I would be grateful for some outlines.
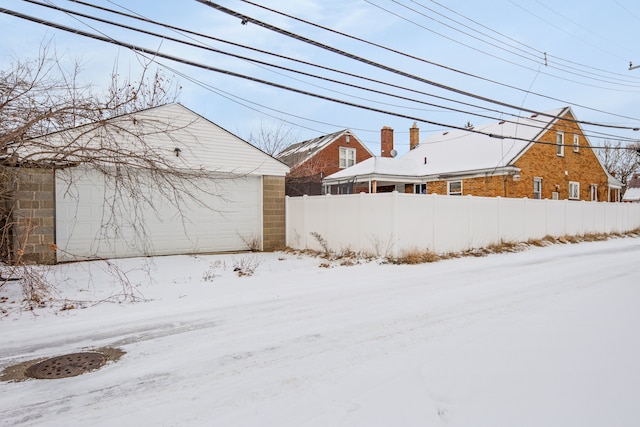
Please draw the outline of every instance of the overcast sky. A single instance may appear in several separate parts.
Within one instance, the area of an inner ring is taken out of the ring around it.
[[[54,0],[45,3],[113,21],[342,82],[402,97],[394,97],[258,64],[101,23],[18,0],[4,0],[4,8],[201,64],[369,108],[363,109],[297,93],[256,82],[163,59],[156,59],[167,75],[176,75],[183,87],[180,102],[244,139],[263,122],[287,121],[294,129],[300,141],[348,127],[376,153],[380,153],[379,129],[387,124],[395,129],[396,148],[401,154],[408,149],[408,128],[416,121],[423,137],[449,126],[478,125],[521,113],[514,106],[542,112],[570,105],[580,120],[626,127],[640,127],[640,69],[629,70],[630,60],[640,65],[640,48],[637,43],[640,24],[640,4],[630,0],[552,2],[548,0],[437,1],[423,0],[275,0],[259,2],[270,8],[394,50],[398,53],[336,34],[238,0],[217,0],[221,6],[303,37],[398,71],[390,72],[286,36],[232,16],[194,0],[170,1],[122,1],[94,0],[90,3],[233,42],[394,85],[390,86],[185,34],[68,1]],[[15,58],[35,57],[42,42],[51,41],[66,65],[78,59],[83,65],[83,77],[98,88],[105,86],[116,63],[120,73],[135,77],[146,59],[128,49],[48,27],[0,13],[0,53],[4,70]],[[625,129],[584,126],[593,145],[600,145],[603,138],[638,138],[638,132]]]

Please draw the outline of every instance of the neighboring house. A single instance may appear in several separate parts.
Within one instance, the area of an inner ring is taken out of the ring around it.
[[[634,173],[632,177],[627,183],[627,187],[622,200],[624,202],[633,202],[640,203],[640,174]]]
[[[7,153],[2,170],[5,188],[11,189],[11,199],[5,202],[11,215],[2,219],[17,224],[12,239],[5,251],[24,252],[25,259],[43,263],[102,258],[201,253],[255,249],[268,250],[285,246],[285,228],[284,179],[289,170],[287,166],[210,121],[179,104],[170,104],[106,120],[117,128],[114,138],[133,150],[135,146],[126,136],[145,134],[148,148],[166,159],[166,167],[185,172],[187,178],[192,170],[197,179],[179,179],[177,184],[169,189],[169,199],[155,184],[159,178],[150,171],[128,168],[123,161],[117,173],[135,174],[140,187],[123,190],[102,168],[115,168],[114,163],[99,166],[73,161],[73,147],[65,146],[67,154],[51,153],[29,162],[19,162],[29,154],[18,151]],[[65,131],[78,136],[74,141],[78,150],[84,150],[101,140],[99,127],[86,125]],[[57,133],[36,139],[47,140],[48,145],[63,144]]]
[[[350,130],[346,129],[340,131],[291,145],[279,153],[275,157],[290,166],[291,170],[286,179],[286,192],[287,196],[317,195],[321,194],[323,178],[340,170],[345,169],[373,156],[373,154]]]
[[[542,114],[502,121],[469,129],[446,131],[430,137],[416,146],[412,142],[410,151],[398,158],[375,157],[325,178],[323,183],[328,193],[349,184],[355,192],[399,191],[409,193],[503,197],[542,199],[562,199],[596,201],[619,201],[623,184],[608,173],[590,145],[569,106]]]

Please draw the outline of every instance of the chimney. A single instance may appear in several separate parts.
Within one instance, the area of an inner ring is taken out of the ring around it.
[[[419,143],[419,129],[416,124],[415,121],[413,125],[410,129],[410,150],[413,150]]]
[[[384,126],[381,130],[381,157],[392,157],[392,152],[394,148],[393,133],[393,129],[388,126]]]

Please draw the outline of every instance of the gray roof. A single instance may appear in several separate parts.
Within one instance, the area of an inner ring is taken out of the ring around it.
[[[305,162],[327,146],[339,138],[344,134],[348,133],[369,152],[373,155],[367,147],[348,129],[344,129],[339,131],[290,145],[274,157],[292,168]]]

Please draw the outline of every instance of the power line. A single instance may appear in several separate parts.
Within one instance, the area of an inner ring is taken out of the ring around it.
[[[176,62],[219,73],[224,74],[267,85],[300,94],[305,95],[348,106],[384,114],[447,128],[461,130],[468,132],[480,134],[494,138],[501,139],[510,139],[531,142],[533,141],[512,136],[498,135],[488,133],[481,131],[455,125],[446,124],[410,115],[380,109],[330,97],[314,93],[234,72],[194,62],[128,43],[122,42],[109,37],[96,35],[41,19],[6,9],[0,7],[0,12],[53,28],[127,48],[137,53],[142,53],[150,55],[155,58],[158,57],[171,60]],[[546,116],[558,119],[562,118],[554,116],[546,114]],[[600,147],[584,146],[592,148],[598,148]]]
[[[181,40],[171,37],[107,20],[56,6],[44,4],[34,0],[23,0],[30,3],[38,5],[71,14],[94,20],[141,33],[180,43],[233,57],[264,66],[276,68],[295,73],[358,89],[414,102],[434,107],[441,108],[456,112],[468,114],[478,117],[486,118],[494,120],[498,120],[498,118],[486,115],[453,108],[414,99],[362,86],[352,84],[308,73],[242,56],[223,51],[213,48]],[[610,137],[612,135],[599,132],[593,132],[600,137]],[[326,88],[321,88],[344,95],[344,93]],[[386,103],[382,104],[404,108],[409,108]],[[359,97],[354,97],[367,101],[375,102],[375,101]],[[446,98],[444,99],[454,102],[459,102]],[[385,84],[387,83],[378,81],[378,83]],[[509,122],[516,123],[510,120],[505,120]],[[141,18],[133,17],[136,20]],[[435,95],[428,94],[430,97]],[[473,107],[483,108],[478,106]]]
[[[584,72],[588,74],[628,83],[637,83],[639,79],[628,75],[583,64],[545,52],[489,27],[434,0],[430,1],[447,11],[486,30],[491,33],[495,34],[504,39],[514,43],[515,44],[508,43],[498,38],[474,28],[424,5],[416,0],[408,0],[411,2],[444,18],[493,40],[523,52],[529,51],[532,56],[546,59],[549,67],[559,69],[564,72],[572,72],[561,69],[553,64],[557,64],[569,70],[574,70]],[[571,64],[573,65],[560,65],[563,63]],[[613,76],[618,76],[623,78],[611,77]],[[522,46],[522,48],[517,47],[516,45]],[[553,59],[557,61],[547,61]]]
[[[353,36],[331,29],[255,3],[248,0],[240,0],[244,2],[318,28],[346,37],[414,59],[458,73],[522,92],[587,109],[605,114],[636,121],[639,119],[617,114],[542,94],[530,91],[449,67],[390,48]],[[251,22],[262,27],[333,52],[368,64],[374,66],[375,62],[363,58],[357,59],[357,56],[292,33],[229,9],[207,0],[195,0],[200,3],[212,7],[237,18],[244,22]],[[391,71],[393,68],[382,65],[379,68],[438,87],[488,102],[522,111],[545,115],[543,113],[505,103],[485,97],[460,90],[415,76],[410,75],[399,70]],[[581,122],[598,126],[603,125],[589,122]]]

